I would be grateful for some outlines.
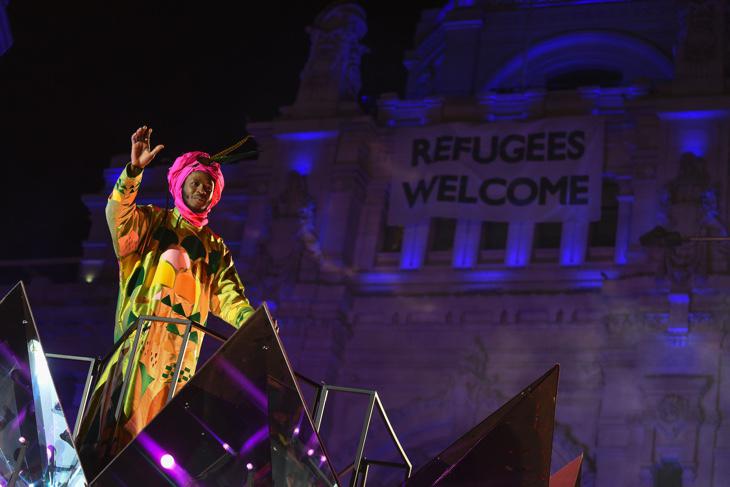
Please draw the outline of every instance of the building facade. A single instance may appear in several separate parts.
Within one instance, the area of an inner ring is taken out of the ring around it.
[[[730,274],[727,244],[687,241],[673,247],[643,247],[638,238],[658,224],[689,237],[727,235],[730,113],[726,1],[713,0],[470,0],[450,0],[441,9],[423,11],[411,51],[406,53],[408,80],[405,97],[382,93],[375,110],[365,111],[359,102],[362,41],[369,25],[362,7],[338,2],[313,20],[309,58],[303,70],[297,100],[276,119],[247,126],[264,150],[258,160],[226,168],[226,192],[210,223],[237,255],[236,265],[254,301],[270,302],[294,364],[303,374],[335,384],[374,388],[380,392],[397,433],[417,467],[557,362],[561,364],[553,469],[583,452],[585,486],[722,486],[730,484],[730,327]],[[542,221],[527,218],[434,216],[396,225],[389,217],[394,195],[399,150],[407,133],[460,123],[486,131],[569,118],[601,121],[599,216]],[[87,321],[76,326],[91,331],[94,321],[110,322],[114,306],[100,296],[114,296],[117,274],[103,213],[105,193],[85,197],[93,219],[82,268],[84,282],[66,292],[87,305]],[[146,170],[141,199],[165,205],[164,169]],[[361,411],[344,405],[333,405],[333,414],[359,423]],[[388,442],[373,439],[376,455],[388,456]],[[125,160],[106,171],[109,190]],[[57,302],[35,305],[50,317]]]

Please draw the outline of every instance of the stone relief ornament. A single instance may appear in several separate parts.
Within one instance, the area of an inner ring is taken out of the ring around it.
[[[664,431],[669,433],[674,437],[679,435],[693,415],[690,410],[690,402],[686,397],[676,394],[666,394],[660,401],[657,407],[656,415],[658,420],[658,427]]]
[[[716,23],[716,16],[721,14],[721,8],[716,0],[690,0],[680,14],[680,24],[681,28],[679,37],[682,59],[691,63],[702,63],[715,57],[718,47],[718,35]]]
[[[361,75],[360,68],[362,56],[368,49],[359,42],[367,31],[364,9],[356,5],[348,4],[331,7],[320,14],[315,20],[314,24],[307,30],[311,43],[310,55],[301,74],[300,89],[297,102],[336,101],[356,101],[361,88]]]
[[[706,160],[691,153],[685,153],[680,158],[678,175],[664,187],[661,193],[660,216],[668,230],[678,232],[684,237],[691,236],[727,236],[727,228],[719,218],[718,191],[712,184],[707,168]],[[726,254],[727,246],[722,244],[703,242],[684,242],[679,245],[664,248],[658,272],[659,277],[668,279],[674,291],[686,291],[709,273],[726,268],[726,258],[719,253]]]
[[[499,381],[499,375],[491,371],[489,353],[480,336],[476,335],[473,341],[473,346],[457,364],[457,374],[460,379],[454,382],[460,387],[465,400],[460,402],[466,406],[465,416],[473,423],[484,418],[484,414],[489,414],[497,409],[509,398],[496,387]]]
[[[314,228],[314,218],[316,211],[313,198],[309,195],[305,176],[292,171],[288,175],[285,188],[272,204],[272,228],[269,238],[263,239],[258,243],[257,258],[252,268],[251,290],[255,296],[265,296],[268,301],[278,297],[283,288],[296,282],[303,254],[310,248],[318,249],[318,241]]]

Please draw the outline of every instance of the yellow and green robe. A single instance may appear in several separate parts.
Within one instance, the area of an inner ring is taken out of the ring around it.
[[[125,168],[117,181],[107,203],[106,216],[119,266],[120,285],[114,330],[115,342],[143,315],[182,318],[204,325],[210,312],[238,329],[253,311],[236,270],[229,250],[222,239],[207,227],[197,228],[185,220],[176,209],[168,210],[151,205],[137,206],[135,202],[143,174],[132,177]],[[127,394],[119,422],[114,419],[116,401],[121,393],[121,382],[126,370],[136,332],[132,332],[101,371],[77,442],[83,447],[93,447],[99,460],[115,454],[137,435],[165,405],[184,332],[185,325],[146,322],[143,326],[135,358],[131,380],[126,381]],[[194,374],[203,336],[193,329],[186,349],[176,392]]]

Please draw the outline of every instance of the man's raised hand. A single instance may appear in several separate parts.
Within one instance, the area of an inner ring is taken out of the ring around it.
[[[155,157],[164,147],[164,145],[157,145],[154,149],[150,150],[151,145],[150,145],[152,129],[146,126],[144,126],[137,129],[131,136],[131,165],[140,170],[143,169],[152,162]]]

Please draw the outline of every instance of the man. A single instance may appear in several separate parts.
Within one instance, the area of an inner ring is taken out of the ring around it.
[[[234,266],[230,252],[222,239],[207,227],[209,213],[220,199],[225,182],[219,166],[204,152],[189,152],[178,157],[168,172],[169,189],[174,199],[174,210],[168,210],[151,205],[137,206],[135,202],[144,170],[165,146],[159,145],[150,150],[151,127],[143,126],[132,134],[131,159],[117,181],[107,202],[106,215],[120,269],[120,283],[115,326],[115,342],[143,315],[188,319],[204,325],[210,312],[239,328],[253,311]],[[118,348],[101,373],[79,436],[82,459],[100,467],[134,438],[166,404],[185,326],[158,322],[144,324],[135,356],[130,357],[135,332]],[[199,332],[192,331],[185,352],[176,391],[194,374],[202,339]],[[125,392],[120,418],[115,418],[116,402]],[[124,377],[130,358],[134,365],[130,379]]]

